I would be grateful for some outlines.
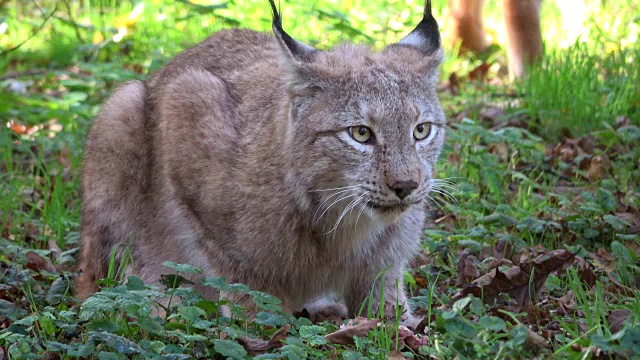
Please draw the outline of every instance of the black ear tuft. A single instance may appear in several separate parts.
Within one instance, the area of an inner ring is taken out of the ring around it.
[[[283,30],[282,25],[282,19],[275,4],[274,0],[269,0],[271,6],[273,19],[272,26],[273,31],[279,42],[290,56],[291,56],[297,60],[303,62],[312,60],[314,54],[316,50],[312,47],[294,39]]]
[[[411,46],[428,55],[437,55],[441,49],[441,42],[438,24],[432,13],[431,4],[431,0],[426,0],[425,3],[423,19],[421,21],[414,30],[413,30],[397,44]]]

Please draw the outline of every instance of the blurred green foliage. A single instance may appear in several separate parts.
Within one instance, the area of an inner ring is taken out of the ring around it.
[[[136,63],[146,68],[155,68],[156,62],[169,57],[220,29],[230,27],[244,27],[262,31],[270,30],[270,9],[266,0],[185,0],[163,1],[159,0],[137,1],[105,0],[3,0],[0,4],[0,51],[12,48],[37,33],[17,51],[0,58],[0,69],[28,59],[31,66],[35,61],[42,66],[71,65],[78,61],[120,61]],[[364,42],[379,48],[402,37],[420,20],[423,4],[422,0],[358,1],[317,0],[313,1],[289,0],[280,2],[285,28],[295,37],[312,45],[325,48],[342,41]],[[627,47],[636,43],[638,30],[637,21],[640,0],[624,0],[612,1],[586,0],[588,5],[581,10],[575,7],[576,1],[543,1],[542,19],[547,48],[565,47],[573,44],[577,36],[595,48],[611,48],[612,44]],[[487,1],[484,10],[485,26],[491,39],[503,44],[506,38],[502,26],[502,12],[499,7],[500,1]],[[433,0],[434,12],[447,40],[451,24],[446,0]],[[446,51],[452,52],[453,44],[447,43]],[[54,15],[42,26],[45,19],[55,11]]]

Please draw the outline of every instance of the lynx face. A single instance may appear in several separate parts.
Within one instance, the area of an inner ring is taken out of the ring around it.
[[[307,154],[297,162],[298,177],[307,178],[309,190],[316,194],[320,212],[337,211],[342,217],[352,213],[356,222],[361,215],[391,223],[412,206],[423,206],[431,189],[433,170],[444,141],[444,114],[437,99],[435,84],[440,57],[439,45],[426,51],[422,48],[400,42],[376,53],[358,45],[343,45],[328,52],[314,50],[306,55],[290,63],[290,92],[292,99],[291,121],[293,126],[293,138],[298,152]]]

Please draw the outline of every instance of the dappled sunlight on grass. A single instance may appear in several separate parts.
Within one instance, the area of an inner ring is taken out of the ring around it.
[[[25,358],[234,358],[338,358],[351,359],[430,356],[434,358],[565,358],[614,357],[640,357],[640,118],[638,18],[639,1],[589,1],[584,13],[573,13],[574,1],[559,4],[545,0],[542,12],[547,57],[520,83],[508,82],[503,49],[484,57],[447,51],[438,91],[447,115],[447,142],[438,168],[423,249],[404,276],[414,310],[426,318],[423,336],[389,321],[346,319],[334,314],[324,317],[284,313],[279,299],[218,278],[206,278],[204,286],[251,298],[258,310],[255,321],[248,321],[245,310],[222,299],[205,299],[189,286],[188,275],[202,270],[170,262],[162,284],[152,286],[126,274],[113,259],[113,274],[102,281],[104,289],[83,304],[73,294],[80,226],[80,175],[86,133],[103,102],[117,86],[131,79],[146,79],[172,56],[220,29],[240,26],[269,32],[271,11],[266,1],[187,0],[170,2],[155,0],[142,2],[60,1],[56,13],[42,26],[57,3],[37,0],[38,8],[20,3],[0,9],[0,52],[18,45],[42,28],[18,49],[0,57],[0,357]],[[421,18],[422,0],[281,2],[285,29],[298,39],[323,49],[350,40],[379,48],[402,37]],[[505,44],[499,1],[487,1],[485,24],[492,41]],[[445,0],[434,1],[434,10],[446,37],[451,28]],[[563,12],[575,15],[564,29]]]

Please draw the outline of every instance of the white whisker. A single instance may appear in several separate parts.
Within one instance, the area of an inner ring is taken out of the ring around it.
[[[316,216],[319,210],[320,211],[322,209],[322,205],[332,198],[340,194],[350,191],[350,189],[345,189],[347,190],[343,190],[337,191],[334,193],[330,195],[325,199],[318,205],[313,217],[314,221],[317,221]]]
[[[432,184],[453,189],[457,191],[458,191],[458,188],[456,183],[451,182],[441,179],[431,179]]]
[[[365,208],[366,210],[367,205],[371,199],[371,197],[368,197],[362,205],[362,206],[357,215],[356,220],[354,227],[356,230],[357,228],[358,221]],[[368,194],[369,192],[365,193]]]
[[[446,178],[438,178],[438,180],[447,181],[451,183],[453,183],[453,182],[449,180],[458,179],[464,179],[464,177],[448,177]]]
[[[333,232],[335,237],[337,227],[338,229],[339,225],[344,217],[369,193],[365,191],[365,193],[361,195],[347,205],[339,217],[334,226],[328,233],[329,233]]]
[[[454,195],[451,193],[456,193],[460,192],[456,189],[453,189],[436,184],[437,185],[432,185],[432,190],[434,190],[443,191],[452,196]]]
[[[354,185],[350,186],[340,187],[335,188],[323,189],[316,190],[312,190],[312,192],[322,192],[335,190],[352,189],[360,187],[360,185]]]
[[[457,204],[459,204],[458,200],[450,193],[447,190],[439,188],[432,188],[431,191],[436,193],[440,195],[448,201]]]
[[[448,188],[440,186],[434,186],[433,189],[444,192],[449,195],[452,196],[453,196],[452,191],[455,191]]]
[[[358,200],[358,198],[354,199],[356,200],[353,200],[345,207],[336,221],[335,225],[327,232],[324,235],[329,234],[333,232],[334,238],[335,236],[335,232],[339,224],[342,219],[346,214],[349,210],[349,208],[354,202]]]
[[[317,220],[318,222],[326,212],[334,205],[339,202],[343,200],[357,195],[356,193],[352,193],[339,198],[329,205],[320,215]]]
[[[444,208],[432,197],[428,194],[426,194],[426,197],[434,203],[435,203],[438,208],[443,212],[445,212]]]

